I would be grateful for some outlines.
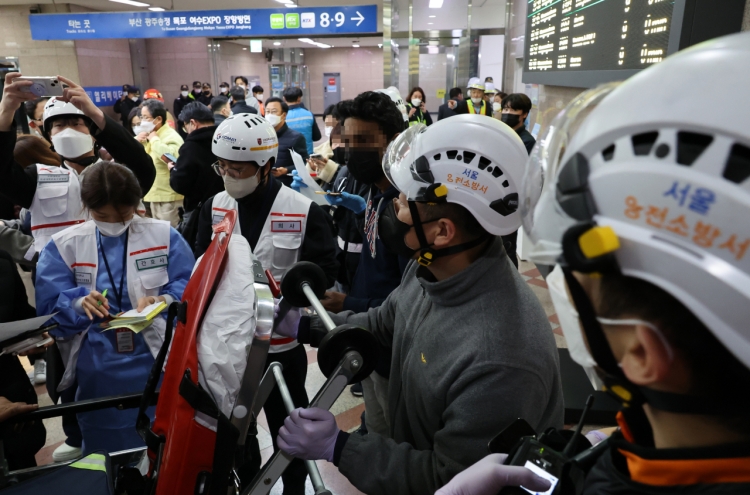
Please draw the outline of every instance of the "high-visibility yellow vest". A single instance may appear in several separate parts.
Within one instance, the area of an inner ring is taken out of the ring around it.
[[[468,109],[470,114],[476,114],[474,107],[474,104],[470,100],[466,103],[468,103]],[[480,112],[481,115],[486,115],[486,102],[487,101],[483,100]]]

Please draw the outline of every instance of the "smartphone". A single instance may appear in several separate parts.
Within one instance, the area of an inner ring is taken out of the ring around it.
[[[173,155],[168,153],[164,153],[161,158],[162,158],[163,161],[167,162],[171,162],[176,164],[177,158]]]
[[[323,159],[323,156],[320,154],[312,154],[311,153],[310,158],[319,159]]]
[[[49,76],[45,77],[21,77],[16,80],[21,81],[33,81],[32,85],[21,88],[22,93],[23,92],[31,93],[38,97],[42,97],[63,96],[63,84],[54,76]]]

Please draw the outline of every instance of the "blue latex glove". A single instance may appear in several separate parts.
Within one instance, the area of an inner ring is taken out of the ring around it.
[[[297,408],[286,419],[278,434],[277,441],[278,447],[288,454],[303,460],[315,460],[324,459],[333,463],[334,450],[337,438],[340,431],[333,415],[330,411],[318,408]]]
[[[362,213],[366,207],[366,202],[361,196],[345,192],[341,192],[339,196],[325,195],[326,199],[331,205],[342,206],[352,211],[356,214]]]
[[[520,466],[509,466],[503,465],[508,455],[504,454],[491,454],[476,463],[457,475],[446,485],[437,491],[434,495],[497,495],[501,488],[509,486],[522,486],[534,493],[545,494],[550,488],[550,482],[538,476],[528,469]]]
[[[300,193],[301,188],[307,188],[308,186],[302,179],[299,175],[297,171],[298,170],[293,170],[292,172],[293,180],[292,178],[291,188],[296,191]]]
[[[279,300],[274,298],[274,311],[275,309],[274,318],[274,330],[277,334],[295,339],[297,339],[299,324],[302,314],[300,308],[291,308],[281,320],[278,320],[279,308]]]

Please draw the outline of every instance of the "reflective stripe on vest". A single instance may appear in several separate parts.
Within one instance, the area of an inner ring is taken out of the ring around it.
[[[106,459],[104,455],[100,454],[91,454],[69,465],[69,467],[73,468],[106,472]]]

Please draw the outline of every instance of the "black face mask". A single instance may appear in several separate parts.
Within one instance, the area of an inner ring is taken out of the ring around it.
[[[508,113],[502,113],[501,116],[501,121],[506,124],[512,128],[515,128],[520,122],[520,115]]]
[[[351,175],[359,182],[370,185],[375,183],[383,177],[384,173],[382,169],[380,155],[378,151],[361,151],[351,148],[346,153],[346,164]]]
[[[346,162],[346,156],[345,149],[343,146],[339,146],[339,147],[333,150],[333,158],[332,156],[333,161],[339,164],[345,164]]]

